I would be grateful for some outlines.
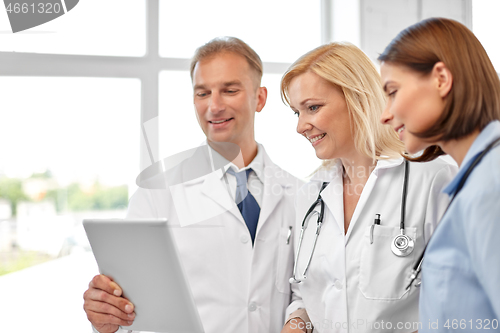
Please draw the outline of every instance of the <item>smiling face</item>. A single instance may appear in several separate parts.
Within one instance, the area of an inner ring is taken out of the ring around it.
[[[342,91],[325,80],[313,72],[309,71],[299,75],[291,80],[288,90],[288,94],[291,108],[298,116],[297,132],[305,136],[312,144],[316,152],[317,157],[321,159],[348,158],[355,150],[354,140],[351,134],[351,124],[347,107]]]
[[[243,150],[255,144],[254,135],[254,120],[255,112],[260,112],[265,105],[267,94],[266,88],[258,86],[255,74],[244,57],[234,53],[223,52],[199,61],[194,68],[193,77],[194,103],[199,124],[209,141],[218,142],[230,142],[238,145]]]
[[[443,83],[440,77],[439,68],[435,67],[431,73],[426,75],[416,72],[404,66],[382,62],[381,67],[381,76],[384,89],[388,97],[387,104],[381,119],[382,123],[392,126],[404,143],[408,153],[414,154],[434,144],[437,144],[436,140],[416,137],[415,133],[420,133],[430,128],[439,118],[445,106],[445,97],[448,91],[443,90]]]

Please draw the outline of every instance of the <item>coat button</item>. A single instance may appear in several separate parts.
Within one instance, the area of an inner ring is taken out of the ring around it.
[[[249,241],[249,236],[247,235],[243,235],[240,237],[240,241],[245,244],[246,243]]]
[[[340,280],[336,280],[334,286],[335,284],[335,288],[339,290],[341,290],[343,287],[342,282]]]
[[[257,305],[253,302],[251,302],[248,307],[249,311],[252,312],[256,310],[257,309]]]

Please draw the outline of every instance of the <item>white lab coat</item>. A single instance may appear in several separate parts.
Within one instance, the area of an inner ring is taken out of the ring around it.
[[[418,321],[418,288],[411,288],[410,292],[405,292],[413,266],[447,206],[448,198],[441,191],[457,172],[457,167],[440,159],[427,163],[410,163],[405,226],[405,232],[415,240],[415,248],[412,254],[406,257],[396,257],[391,250],[391,241],[400,231],[401,205],[404,174],[404,164],[402,158],[391,160],[380,160],[369,177],[358,202],[346,234],[344,228],[342,166],[339,161],[330,171],[321,170],[300,190],[296,200],[297,218],[295,241],[296,248],[303,218],[310,206],[317,198],[322,181],[330,182],[321,195],[326,205],[324,220],[306,281],[298,285],[293,285],[293,301],[287,310],[287,315],[299,308],[305,308],[317,332],[415,332],[419,327],[409,326]],[[303,273],[306,261],[309,257],[316,228],[316,217],[312,217],[305,233],[297,271],[299,275]],[[381,214],[381,223],[373,228],[373,243],[370,243],[370,230],[376,214]]]
[[[248,229],[236,205],[221,180],[222,172],[218,171],[173,187],[168,190],[153,190],[139,189],[132,197],[129,206],[128,217],[167,217],[169,225],[174,226],[173,230],[182,263],[198,310],[206,333],[237,332],[243,333],[266,332],[279,332],[284,322],[286,308],[291,298],[291,292],[288,280],[293,266],[293,237],[287,245],[289,228],[295,224],[294,195],[303,183],[278,167],[269,158],[260,144],[259,148],[264,154],[264,193],[256,235],[255,244],[253,248]],[[201,216],[208,216],[204,220]]]

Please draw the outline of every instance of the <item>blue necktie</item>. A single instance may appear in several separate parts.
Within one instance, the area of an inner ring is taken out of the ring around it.
[[[256,230],[260,213],[260,208],[254,197],[248,190],[247,186],[247,182],[248,176],[252,169],[248,169],[244,172],[235,173],[235,171],[230,167],[227,172],[235,176],[237,181],[236,196],[235,201],[244,219],[250,233],[253,245],[255,237]]]

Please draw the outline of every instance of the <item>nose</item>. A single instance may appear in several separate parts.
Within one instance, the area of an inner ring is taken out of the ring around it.
[[[224,111],[225,108],[222,97],[219,93],[215,92],[212,92],[210,96],[209,108],[209,112],[216,114],[220,112]]]
[[[384,111],[381,116],[380,120],[382,124],[387,125],[392,121],[394,117],[393,116],[389,111],[389,109],[388,104],[387,104],[384,110]]]
[[[305,135],[305,131],[306,132],[312,129],[313,126],[312,125],[308,120],[307,115],[299,115],[298,120],[296,131],[300,134]]]

